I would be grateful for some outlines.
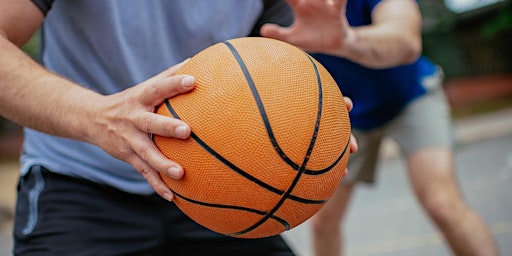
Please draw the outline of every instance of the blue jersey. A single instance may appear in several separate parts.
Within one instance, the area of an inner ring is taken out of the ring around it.
[[[313,56],[326,67],[338,84],[340,89],[344,95],[350,97],[354,103],[354,107],[350,114],[352,126],[359,129],[367,130],[381,126],[398,115],[407,104],[416,98],[422,95],[426,92],[425,88],[421,85],[421,77],[434,73],[435,69],[435,65],[425,58],[421,57],[414,63],[410,65],[405,65],[393,68],[383,69],[373,69],[362,66],[347,59],[320,54],[314,54]],[[350,25],[354,27],[371,24],[371,13],[373,9],[381,0],[349,0],[347,4],[347,17]]]

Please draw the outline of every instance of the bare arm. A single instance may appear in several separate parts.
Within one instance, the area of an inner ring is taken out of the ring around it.
[[[288,42],[311,52],[324,53],[343,57],[365,66],[373,68],[386,68],[410,63],[416,60],[421,52],[421,16],[416,2],[412,0],[384,0],[376,6],[372,14],[372,24],[366,26],[350,27],[346,17],[346,0],[287,0],[295,13],[295,20],[291,27],[285,28],[270,24],[263,26],[261,32],[263,36],[274,38]]]
[[[191,76],[172,76],[179,67],[179,64],[138,85],[116,94],[105,96],[84,88],[47,70],[32,60],[19,49],[32,35],[42,23],[44,16],[29,0],[1,0],[0,5],[0,66],[0,114],[19,124],[51,134],[84,141],[97,145],[113,156],[131,164],[146,178],[158,194],[167,199],[172,199],[172,193],[159,177],[159,172],[175,178],[180,178],[183,174],[182,166],[164,157],[148,136],[148,132],[170,137],[187,138],[190,134],[190,129],[188,125],[179,120],[158,115],[151,111],[166,98],[191,90],[196,84]]]
[[[62,111],[69,106],[48,103],[52,102],[62,104],[68,97],[73,95],[72,90],[82,91],[86,94],[93,94],[77,86],[72,86],[70,82],[50,73],[29,58],[19,49],[34,33],[43,21],[43,16],[36,6],[27,0],[19,1],[4,1],[0,2],[1,17],[0,22],[0,68],[0,84],[2,93],[0,95],[0,114],[20,124],[56,135],[60,135],[72,138],[80,138],[85,136],[85,132],[75,128],[67,129],[63,126],[76,127],[81,127],[77,120],[70,120],[71,115],[65,115]]]
[[[416,3],[409,0],[386,0],[376,6],[372,14],[373,25],[354,28],[352,38],[347,38],[345,47],[340,47],[335,53],[365,65],[377,67],[388,67],[400,64],[406,64],[414,62],[419,56],[421,52],[421,17]]]

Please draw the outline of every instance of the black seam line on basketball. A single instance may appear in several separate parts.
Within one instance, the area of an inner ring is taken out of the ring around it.
[[[312,175],[317,175],[322,174],[329,171],[336,166],[346,153],[349,145],[350,144],[350,140],[348,140],[343,150],[339,156],[331,165],[324,169],[317,170],[305,169],[305,174]],[[321,78],[317,66],[310,55],[306,53],[306,55],[311,62],[314,68],[317,79],[317,83],[319,86],[319,93],[320,97],[319,101],[323,99],[323,95]],[[318,107],[321,108],[321,106]]]
[[[239,65],[244,75],[252,93],[257,105],[261,118],[263,121],[269,138],[274,148],[280,157],[294,169],[296,170],[300,167],[290,159],[289,159],[283,151],[278,144],[272,129],[267,115],[261,99],[255,85],[254,81],[251,76],[247,67],[235,47],[229,42],[225,41],[224,43],[229,49],[235,58]]]
[[[278,144],[272,129],[267,115],[262,102],[261,98],[258,93],[254,82],[246,66],[241,57],[236,49],[232,44],[225,40],[224,44],[229,48],[239,65],[248,83],[250,88],[259,110],[260,114],[265,126],[269,138],[274,148],[280,157],[291,167],[295,170],[299,170],[300,166],[291,160],[284,152]],[[317,170],[305,169],[305,174],[310,175],[320,175],[331,170],[337,163],[341,158],[341,157],[332,164],[325,169]],[[321,82],[319,74],[316,66],[309,55],[306,55],[312,63],[315,69],[316,74],[319,87],[319,94],[322,94]],[[319,96],[320,98],[323,96]]]
[[[175,192],[175,191],[171,190],[176,196],[191,203],[197,204],[203,206],[217,208],[227,209],[240,210],[242,211],[254,213],[258,215],[266,215],[267,213],[268,212],[258,210],[256,209],[238,206],[232,205],[215,204],[198,201],[184,196]],[[278,222],[286,228],[287,230],[290,229],[290,224],[285,220],[274,215],[270,217]]]
[[[301,177],[310,158],[312,152],[315,145],[320,125],[322,113],[323,96],[321,88],[322,88],[322,84],[318,70],[315,64],[307,54],[306,54],[311,62],[312,62],[317,79],[318,87],[320,88],[316,119],[313,133],[307,150],[301,165],[294,179],[286,191],[278,202],[262,219],[246,229],[228,235],[237,236],[242,235],[251,231],[255,229],[261,225],[274,215],[275,212],[284,204],[285,200],[289,199],[291,193],[295,187],[298,183]]]
[[[250,181],[255,183],[271,192],[282,196],[285,192],[284,191],[271,186],[264,182],[247,173],[229,161],[219,154],[213,149],[210,147],[203,141],[192,131],[190,135],[200,146],[217,159],[230,168]],[[289,198],[295,201],[306,204],[322,204],[328,201],[326,200],[320,200],[308,199],[295,196],[291,195]],[[181,119],[168,100],[165,100],[166,107],[173,117],[181,120]]]

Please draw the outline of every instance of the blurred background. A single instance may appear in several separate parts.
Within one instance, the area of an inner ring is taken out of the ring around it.
[[[479,113],[510,106],[511,102],[512,84],[512,8],[510,0],[431,0],[419,2],[423,17],[423,32],[424,54],[443,67],[446,77],[445,86],[456,118],[462,115]]]
[[[446,76],[444,87],[451,105],[457,141],[456,155],[457,175],[465,196],[470,205],[476,209],[490,226],[502,255],[512,255],[512,201],[509,196],[512,192],[512,0],[430,0],[419,2],[423,17],[423,32],[424,54],[443,68]],[[359,189],[356,193],[347,219],[346,231],[347,255],[450,255],[443,239],[433,227],[416,202],[408,185],[402,160],[396,157],[396,149],[390,141],[384,145],[377,184]],[[21,127],[0,117],[0,256],[11,255],[12,241],[11,234],[17,181],[19,168],[18,159],[23,136]],[[309,226],[308,221],[284,235],[298,255],[311,255]],[[22,49],[33,58],[38,60],[39,36],[37,33]]]

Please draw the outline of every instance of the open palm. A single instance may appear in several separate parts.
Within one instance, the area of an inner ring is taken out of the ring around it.
[[[346,0],[286,0],[294,11],[295,17],[294,23],[289,27],[283,27],[273,24],[267,24],[262,27],[261,32],[263,36],[280,40],[287,42],[310,52],[316,52],[329,53],[334,52],[342,47],[350,32],[350,27],[346,18],[345,12],[346,6]]]

